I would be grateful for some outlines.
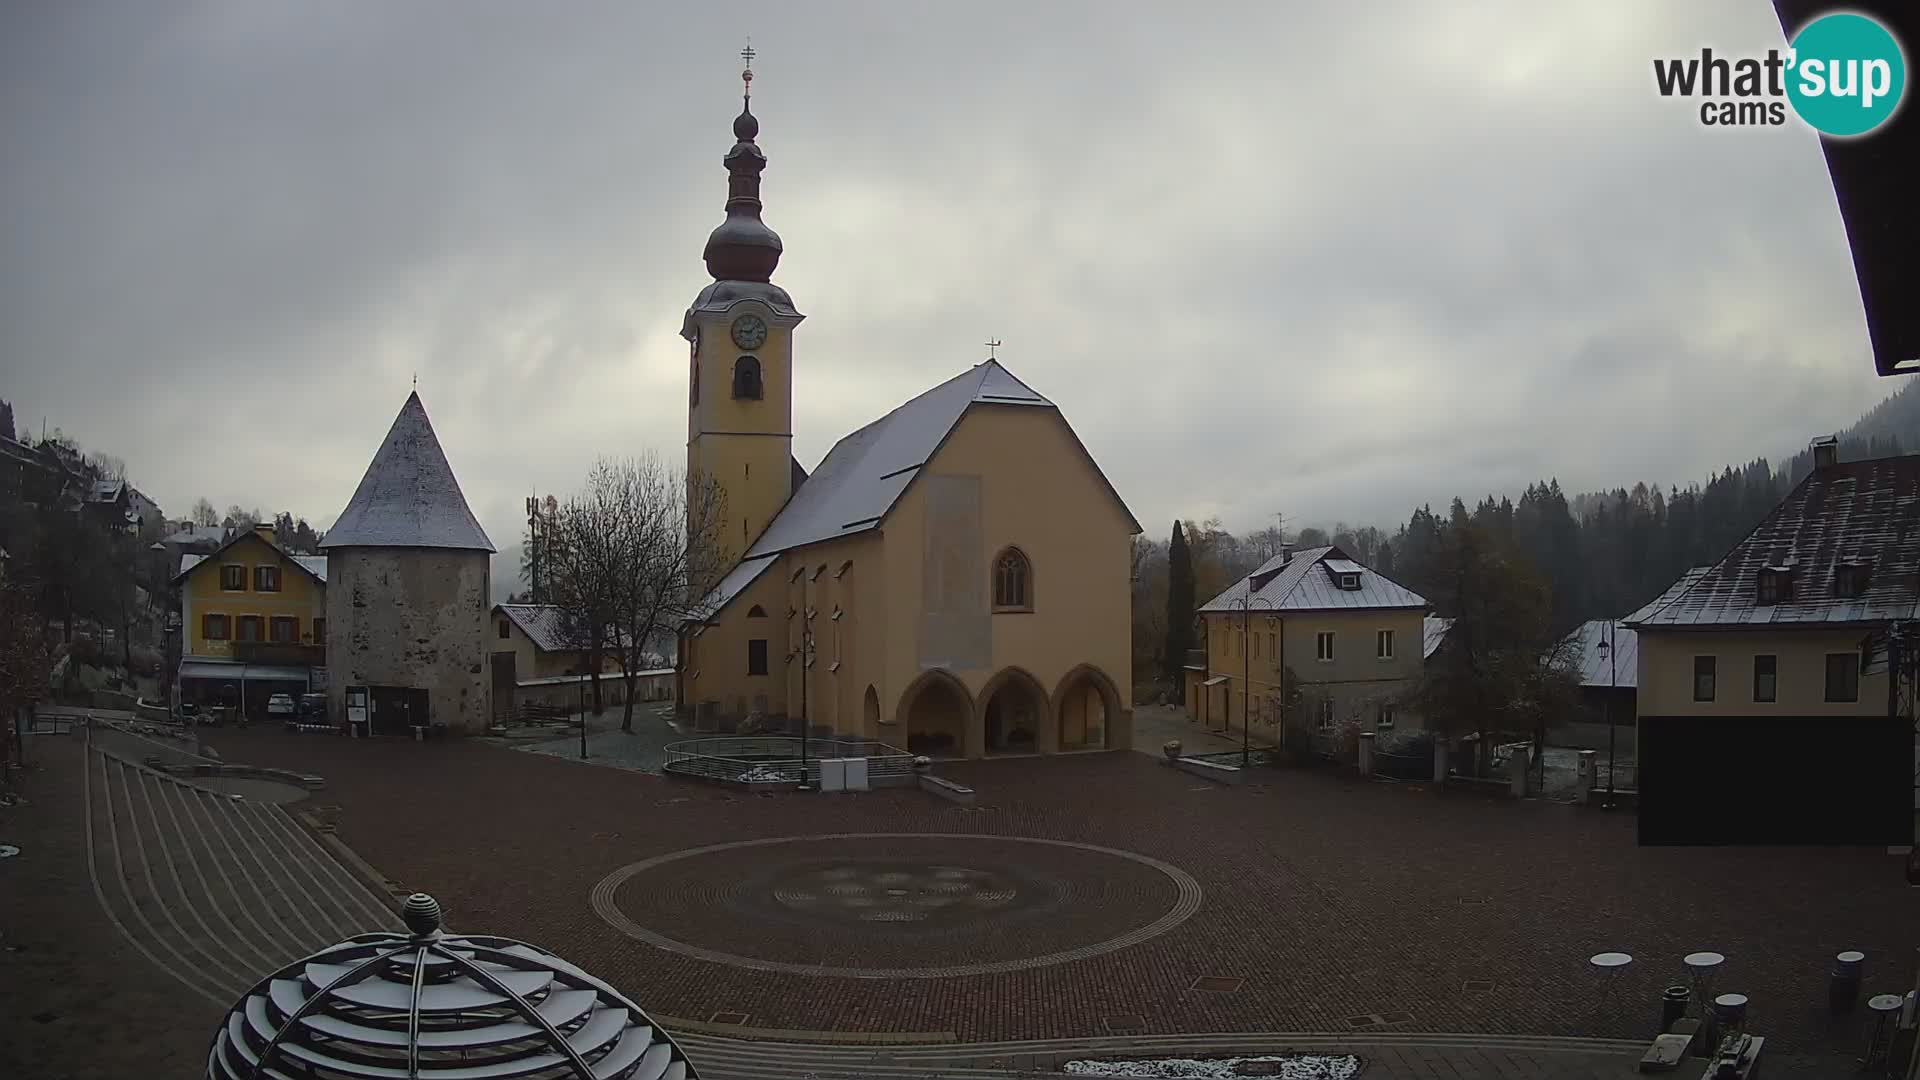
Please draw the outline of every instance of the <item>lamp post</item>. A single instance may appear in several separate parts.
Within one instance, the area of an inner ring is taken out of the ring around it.
[[[587,712],[585,707],[588,672],[583,663],[580,674],[579,691],[580,737],[580,756],[583,761],[588,758],[587,735]]]
[[[810,790],[808,779],[808,752],[810,732],[810,720],[808,714],[808,671],[814,651],[814,643],[810,625],[812,611],[802,612],[803,621],[799,647],[796,652],[796,658],[800,665],[800,691],[801,761],[799,784],[797,790],[804,791]]]
[[[169,612],[163,625],[163,697],[168,707],[169,715],[177,717],[177,707],[174,700],[176,688],[176,672],[175,643],[182,630],[181,618],[177,612]]]
[[[1250,616],[1252,604],[1259,604],[1271,612],[1273,606],[1269,600],[1249,594],[1238,601],[1243,611],[1243,639],[1242,643],[1243,665],[1243,740],[1241,769],[1248,769],[1250,762],[1251,691],[1250,670],[1250,658],[1252,639]]]
[[[1609,619],[1607,635],[1598,642],[1599,653],[1608,660],[1610,672],[1609,694],[1605,703],[1604,710],[1609,735],[1607,789],[1602,808],[1610,810],[1614,808],[1614,780],[1616,733],[1613,714],[1614,701],[1617,691],[1617,653],[1614,643],[1617,632],[1617,623]]]

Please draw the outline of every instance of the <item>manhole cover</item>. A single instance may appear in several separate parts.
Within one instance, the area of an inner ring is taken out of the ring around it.
[[[1222,993],[1230,993],[1239,990],[1244,982],[1242,978],[1215,976],[1204,976],[1195,979],[1189,989]]]
[[[735,1011],[720,1011],[712,1014],[709,1019],[709,1023],[739,1026],[744,1024],[749,1017],[746,1013]]]
[[[1400,1011],[1381,1014],[1380,1021],[1384,1024],[1395,1024],[1408,1022],[1412,1020],[1412,1016],[1409,1012]]]
[[[1145,1026],[1143,1017],[1136,1014],[1121,1014],[1109,1016],[1104,1019],[1104,1025],[1111,1032],[1136,1032],[1142,1030]]]
[[[1381,1018],[1372,1014],[1345,1017],[1344,1022],[1349,1028],[1356,1029],[1374,1026],[1380,1023]]]
[[[20,853],[20,848],[14,845],[8,844],[0,844],[0,858],[8,858],[16,856]]]

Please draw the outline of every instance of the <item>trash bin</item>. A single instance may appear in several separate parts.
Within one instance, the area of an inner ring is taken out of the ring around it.
[[[1690,1003],[1691,991],[1687,985],[1670,985],[1663,991],[1661,999],[1661,1018],[1659,1028],[1661,1035],[1670,1032],[1677,1021],[1686,1015]]]
[[[1832,968],[1830,980],[1829,1005],[1831,1013],[1838,1015],[1853,1012],[1858,1004],[1863,975],[1864,952],[1849,950],[1836,955]]]

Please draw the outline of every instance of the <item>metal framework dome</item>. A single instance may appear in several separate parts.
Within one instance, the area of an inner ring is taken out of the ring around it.
[[[676,1043],[627,998],[584,971],[532,945],[494,936],[443,936],[439,903],[426,894],[413,894],[402,913],[410,933],[361,934],[263,978],[230,1012],[210,1048],[206,1076],[211,1080],[357,1080],[361,1078],[460,1080],[595,1078],[599,1080],[697,1080],[697,1073]]]

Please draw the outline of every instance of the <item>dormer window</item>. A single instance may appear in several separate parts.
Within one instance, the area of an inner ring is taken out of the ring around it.
[[[1343,557],[1328,558],[1324,564],[1330,579],[1335,587],[1343,591],[1358,591],[1361,587],[1363,567]]]
[[[1790,567],[1778,566],[1762,567],[1758,577],[1756,602],[1760,605],[1768,606],[1786,602],[1792,598],[1792,571]]]
[[[1843,597],[1859,597],[1865,594],[1869,585],[1871,574],[1871,563],[1865,560],[1851,559],[1839,563],[1835,568],[1834,587],[1835,595]]]
[[[1338,577],[1338,587],[1343,590],[1356,591],[1360,588],[1360,575],[1356,573],[1340,573]]]

